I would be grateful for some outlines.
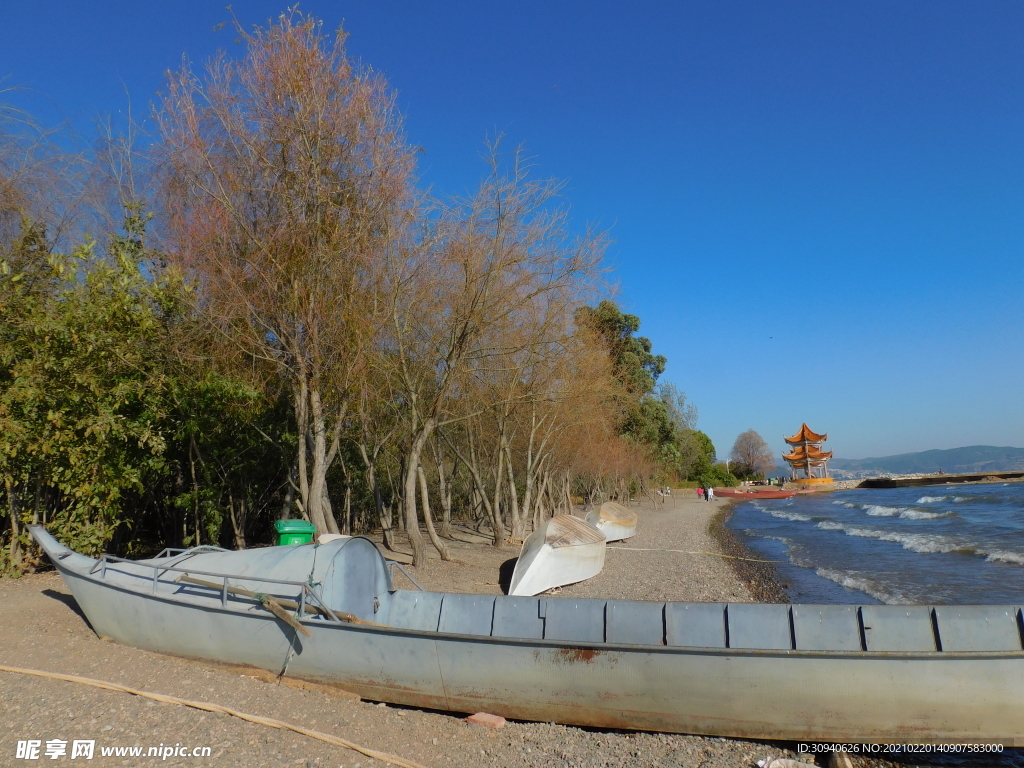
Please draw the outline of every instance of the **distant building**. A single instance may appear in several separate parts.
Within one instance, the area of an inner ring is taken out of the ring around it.
[[[815,433],[804,422],[799,431],[793,436],[783,438],[791,447],[790,452],[782,455],[791,468],[791,478],[797,482],[812,485],[827,484],[833,482],[829,474],[827,464],[832,457],[832,451],[822,451],[822,445],[828,439],[828,435]]]

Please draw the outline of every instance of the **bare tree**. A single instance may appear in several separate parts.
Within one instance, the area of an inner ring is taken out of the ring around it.
[[[751,475],[764,475],[774,469],[776,465],[774,453],[760,435],[755,430],[751,429],[739,434],[732,448],[730,461],[740,465],[738,472]]]
[[[554,182],[530,180],[525,163],[517,152],[509,170],[504,170],[495,146],[491,155],[491,172],[473,197],[446,205],[411,259],[392,253],[389,282],[392,354],[381,357],[389,365],[396,396],[404,405],[408,428],[403,463],[403,499],[407,532],[416,566],[426,563],[419,527],[416,497],[420,459],[434,431],[446,425],[460,422],[507,401],[480,404],[473,410],[459,394],[486,372],[514,365],[515,358],[546,346],[561,338],[572,310],[591,295],[605,245],[602,236],[590,232],[578,239],[567,232],[565,211],[552,205],[560,186]]]
[[[235,24],[247,52],[239,63],[218,55],[200,76],[187,64],[171,77],[157,114],[165,158],[163,186],[174,259],[198,279],[201,308],[227,344],[239,350],[242,364],[274,370],[291,392],[298,432],[297,473],[300,502],[319,533],[338,530],[327,493],[327,472],[336,457],[346,417],[374,339],[380,263],[409,218],[413,151],[404,141],[391,93],[381,77],[353,65],[345,55],[345,34],[324,35],[319,21],[292,11],[281,16],[275,24],[249,32]]]

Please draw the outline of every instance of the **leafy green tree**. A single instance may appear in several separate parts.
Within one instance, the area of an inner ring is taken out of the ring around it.
[[[122,521],[124,500],[144,491],[147,481],[162,471],[166,439],[159,426],[166,415],[166,372],[163,368],[161,317],[170,283],[143,277],[136,259],[139,240],[131,228],[140,224],[129,220],[125,235],[114,242],[108,259],[99,257],[91,240],[67,255],[50,251],[39,231],[28,224],[0,263],[0,307],[6,320],[0,357],[4,386],[0,396],[0,466],[14,538],[7,552],[11,568],[18,568],[20,546],[28,541],[22,524],[34,520],[52,525],[69,545],[89,554],[101,551]]]

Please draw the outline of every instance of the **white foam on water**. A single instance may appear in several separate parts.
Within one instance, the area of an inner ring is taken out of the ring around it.
[[[949,498],[946,496],[923,496],[918,499],[916,503],[921,504],[942,502]]]
[[[871,516],[875,516],[888,517],[897,516],[908,509],[904,507],[892,507],[880,505],[866,505],[864,508],[867,514]]]
[[[820,568],[815,571],[818,576],[825,578],[846,588],[861,591],[887,604],[908,604],[913,602],[897,591],[890,590],[875,580],[848,572],[827,568]]]
[[[777,518],[800,522],[809,522],[813,520],[812,517],[798,513],[790,512],[779,510],[766,509],[767,510],[761,510],[772,516]]]
[[[936,519],[948,517],[956,514],[952,511],[942,512],[931,512],[922,510],[908,509],[900,513],[900,517],[905,519],[920,520]]]
[[[956,503],[961,503],[973,500],[970,497],[954,496],[952,501]]]
[[[995,551],[988,554],[985,559],[989,562],[999,562],[1010,563],[1020,565],[1024,565],[1024,554],[1006,551]]]
[[[861,505],[853,503],[840,501],[837,500],[832,502],[833,505],[841,506],[845,508],[852,509],[860,508]]]
[[[819,522],[817,527],[824,530],[841,530],[847,535],[897,543],[907,550],[925,554],[959,552],[982,554],[977,550],[964,544],[958,540],[947,536],[893,532],[845,525],[828,521]]]

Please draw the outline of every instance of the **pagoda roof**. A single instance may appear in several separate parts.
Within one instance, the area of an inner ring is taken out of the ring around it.
[[[818,434],[809,429],[806,423],[803,423],[799,431],[794,436],[784,438],[787,443],[793,444],[797,444],[805,442],[814,443],[820,443],[827,440],[827,434]]]
[[[816,461],[826,461],[832,458],[833,452],[829,451],[825,452],[814,448],[806,449],[803,445],[799,445],[792,453],[783,454],[783,458],[788,462],[809,460]]]

